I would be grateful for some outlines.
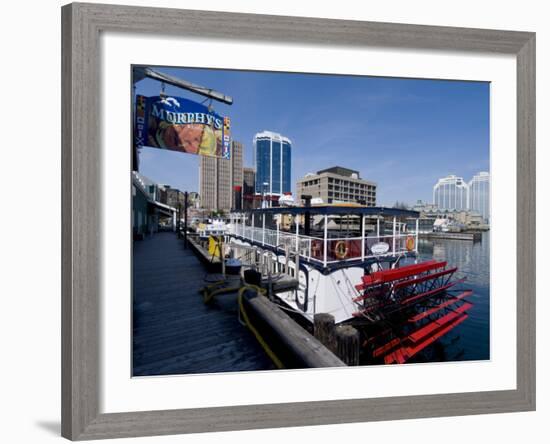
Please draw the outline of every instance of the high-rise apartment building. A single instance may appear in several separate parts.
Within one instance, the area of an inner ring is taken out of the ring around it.
[[[464,210],[468,209],[468,185],[462,178],[454,175],[450,175],[440,179],[433,188],[433,203],[441,209],[456,210]]]
[[[304,195],[308,195],[314,198],[321,198],[323,203],[350,202],[358,203],[369,206],[376,206],[376,192],[377,186],[375,182],[361,179],[358,171],[337,166],[319,171],[315,174],[308,174],[297,182],[297,201]]]
[[[199,161],[199,183],[200,207],[209,210],[218,210],[218,200],[217,196],[218,192],[218,183],[217,179],[218,163],[219,159],[212,157],[200,156]]]
[[[490,174],[487,172],[481,172],[476,174],[469,183],[469,209],[478,213],[481,215],[485,223],[490,223]]]
[[[231,176],[231,208],[236,208],[237,206],[235,201],[236,195],[234,191],[234,187],[238,186],[242,188],[243,186],[244,175],[243,160],[244,153],[243,152],[244,149],[242,143],[235,141],[233,141],[231,145],[231,168],[230,172]],[[240,206],[242,209],[242,191],[240,194],[241,201]]]
[[[239,142],[235,141],[231,143],[231,154],[230,159],[225,159],[214,157],[204,156],[200,156],[200,161],[199,170],[200,174],[199,181],[201,208],[213,211],[228,211],[235,206],[235,199],[234,186],[243,186],[243,145]]]
[[[287,138],[277,133],[269,131],[264,131],[255,135],[253,140],[256,170],[255,189],[255,194],[267,194],[271,196],[280,196],[291,191],[291,141]]]
[[[255,168],[245,167],[243,169],[243,187],[242,191],[243,199],[243,209],[249,210],[255,208],[254,204],[255,200]]]

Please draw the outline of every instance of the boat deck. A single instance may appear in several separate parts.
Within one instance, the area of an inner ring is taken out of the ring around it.
[[[275,368],[250,332],[237,321],[237,307],[236,294],[220,296],[209,307],[204,304],[199,291],[205,284],[206,269],[190,248],[185,250],[183,240],[178,240],[175,233],[160,232],[142,241],[134,242],[133,259],[133,376],[249,371]]]

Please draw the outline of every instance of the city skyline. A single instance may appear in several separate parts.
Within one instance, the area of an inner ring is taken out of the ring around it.
[[[378,183],[378,205],[391,205],[397,201],[413,204],[417,200],[431,201],[433,185],[440,177],[451,174],[470,178],[480,171],[489,171],[489,83],[477,82],[277,73],[175,68],[160,68],[164,72],[218,90],[235,98],[233,107],[213,102],[216,112],[231,117],[233,139],[244,144],[244,167],[253,167],[253,138],[256,133],[266,130],[283,134],[293,141],[291,191],[296,193],[296,182],[308,173],[338,165],[359,170],[363,178]],[[199,160],[196,156],[143,147],[140,156],[140,171],[151,179],[183,190],[198,191]],[[158,82],[146,79],[136,84],[135,94],[158,95],[161,87]],[[204,102],[203,97],[166,85],[167,94]]]

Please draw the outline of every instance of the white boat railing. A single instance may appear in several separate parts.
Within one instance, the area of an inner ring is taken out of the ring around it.
[[[392,256],[398,256],[405,253],[418,252],[418,231],[412,233],[396,233],[392,235],[366,235],[358,237],[351,237],[331,238],[325,231],[326,237],[313,237],[281,230],[275,230],[261,227],[247,226],[243,220],[239,223],[231,223],[228,233],[256,243],[263,246],[267,246],[285,251],[298,252],[301,257],[325,265],[346,261],[353,261]],[[376,244],[375,251],[371,250]]]

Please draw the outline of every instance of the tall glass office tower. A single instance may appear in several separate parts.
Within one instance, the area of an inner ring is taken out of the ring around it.
[[[469,209],[479,213],[483,218],[485,223],[490,223],[490,174],[487,172],[481,172],[476,174],[469,183]]]
[[[253,139],[256,169],[256,177],[255,190],[256,194],[281,195],[291,192],[291,141],[287,138],[277,133],[269,131],[264,131],[255,135]]]
[[[458,177],[454,175],[449,175],[449,176],[439,179],[433,190],[433,203],[441,209],[456,210],[468,210],[468,186],[462,177]]]

